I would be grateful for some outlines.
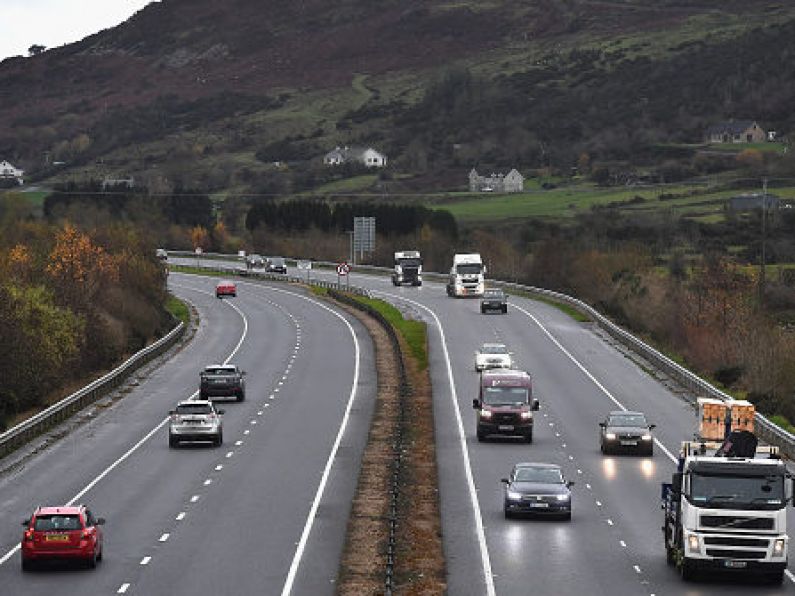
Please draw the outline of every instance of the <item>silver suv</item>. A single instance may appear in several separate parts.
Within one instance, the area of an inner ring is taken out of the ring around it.
[[[186,400],[178,403],[175,410],[170,411],[169,442],[169,447],[178,447],[181,441],[210,441],[216,446],[220,446],[223,441],[222,418],[225,410],[216,410],[213,402],[206,400]]]

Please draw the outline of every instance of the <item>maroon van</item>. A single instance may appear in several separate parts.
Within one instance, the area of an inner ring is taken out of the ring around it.
[[[473,406],[476,411],[477,435],[478,440],[482,441],[491,435],[522,437],[528,442],[533,441],[533,411],[539,410],[539,401],[532,397],[532,385],[530,375],[524,371],[504,369],[486,370],[481,375],[479,397],[473,401]]]

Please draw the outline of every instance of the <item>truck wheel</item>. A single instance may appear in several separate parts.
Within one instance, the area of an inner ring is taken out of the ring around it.
[[[481,314],[485,314],[486,312],[486,310],[482,305],[480,309]]]
[[[781,585],[784,580],[785,574],[784,569],[771,574],[768,576],[768,580],[771,585]]]
[[[239,402],[243,402],[245,399],[245,393],[246,392],[242,391],[238,393],[237,397],[237,401]]]
[[[503,305],[502,308],[502,312],[503,314],[507,314],[508,311],[507,306],[508,305]]]
[[[173,436],[169,435],[169,447],[171,448],[175,448],[179,446],[179,442],[177,438]]]
[[[674,549],[667,545],[666,546],[666,561],[668,565],[674,565],[675,563]]]
[[[684,581],[691,581],[696,579],[696,572],[692,564],[684,557],[682,561],[681,561],[679,569],[681,578]]]
[[[219,432],[214,441],[214,445],[217,447],[221,446],[223,442],[223,437],[222,433]]]

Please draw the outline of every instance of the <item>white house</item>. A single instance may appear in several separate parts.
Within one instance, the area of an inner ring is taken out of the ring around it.
[[[0,161],[0,180],[4,180],[15,179],[18,183],[18,184],[22,185],[24,181],[23,178],[24,171],[15,167],[7,161]]]
[[[469,172],[469,186],[470,192],[488,192],[509,193],[522,192],[524,187],[524,178],[515,168],[510,170],[507,174],[498,173],[498,174],[493,173],[489,176],[480,176],[474,168]]]
[[[356,147],[337,147],[325,155],[323,159],[323,163],[328,166],[339,165],[346,163],[359,163],[367,167],[385,167],[387,163],[387,156],[370,147],[366,148]]]

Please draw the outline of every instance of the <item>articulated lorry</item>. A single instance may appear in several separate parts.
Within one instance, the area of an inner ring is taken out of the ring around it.
[[[700,440],[683,442],[678,469],[671,482],[662,484],[663,530],[667,562],[676,566],[684,580],[693,579],[700,571],[711,570],[751,574],[763,581],[782,583],[788,562],[787,505],[792,501],[793,483],[775,446],[757,446],[757,438],[747,430],[731,431],[723,442]]]
[[[419,251],[399,251],[394,253],[394,267],[392,275],[392,282],[396,287],[405,283],[409,283],[414,286],[422,286],[422,259]]]
[[[483,295],[485,290],[485,278],[486,268],[483,264],[480,253],[470,253],[466,254],[455,254],[453,260],[453,265],[450,271],[448,284],[446,285],[447,295],[452,297],[471,296],[475,296],[479,297]]]

